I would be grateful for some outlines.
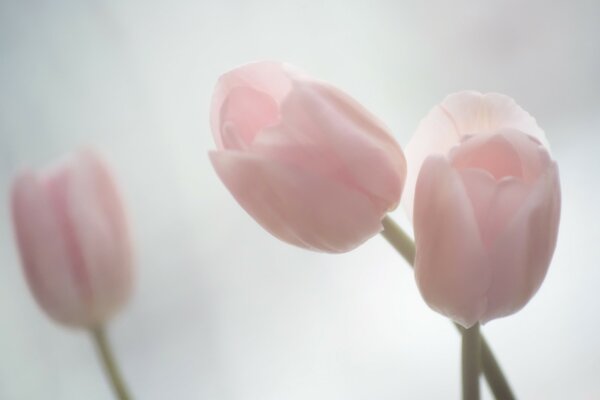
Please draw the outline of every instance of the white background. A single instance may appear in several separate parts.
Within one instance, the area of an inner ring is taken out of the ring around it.
[[[235,202],[213,172],[206,153],[214,147],[208,125],[208,107],[212,89],[219,74],[241,63],[266,58],[287,61],[346,90],[384,121],[404,145],[421,118],[447,94],[464,88],[508,93],[536,117],[546,131],[561,172],[563,196],[562,221],[556,253],[544,285],[526,308],[514,316],[491,322],[483,328],[518,396],[525,399],[600,399],[600,212],[600,159],[600,3],[596,1],[367,1],[117,1],[0,1],[0,399],[96,400],[112,398],[86,332],[67,330],[50,322],[37,308],[22,277],[12,233],[7,201],[12,174],[25,165],[42,166],[82,145],[94,144],[114,167],[130,215],[137,257],[137,286],[129,306],[111,322],[110,332],[125,374],[137,399],[291,400],[296,399],[357,400],[460,398],[459,338],[449,323],[422,303],[410,269],[380,236],[351,253],[336,256],[312,253],[286,245],[263,231]]]

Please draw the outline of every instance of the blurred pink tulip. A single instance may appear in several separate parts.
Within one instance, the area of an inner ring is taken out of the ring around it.
[[[25,272],[29,285],[39,305],[56,321],[71,326],[93,328],[110,318],[126,301],[131,291],[132,279],[132,253],[125,217],[115,184],[106,167],[96,155],[89,151],[84,151],[55,166],[40,172],[26,171],[15,179],[12,194],[13,222]]]
[[[240,67],[222,75],[216,87],[211,108],[211,125],[218,149],[209,154],[215,170],[228,189],[247,212],[268,231],[282,240],[304,248],[329,252],[343,252],[353,249],[381,230],[381,218],[398,204],[405,179],[406,163],[401,149],[380,122],[357,102],[329,84],[312,79],[289,65],[273,62],[259,62]]]
[[[560,187],[557,165],[550,157],[543,132],[531,117],[510,98],[502,95],[464,92],[449,96],[422,121],[407,149],[410,173],[418,173],[414,203],[414,227],[417,250],[415,264],[417,284],[426,302],[434,309],[466,327],[514,313],[523,307],[539,288],[546,274],[556,243],[560,211]]]

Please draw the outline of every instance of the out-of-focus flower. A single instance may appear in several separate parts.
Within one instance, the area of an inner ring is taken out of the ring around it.
[[[113,179],[103,162],[91,151],[85,150],[51,167],[38,172],[27,170],[15,179],[12,191],[12,210],[14,226],[27,281],[38,303],[54,320],[70,326],[92,328],[100,325],[112,316],[126,301],[130,293],[132,284],[132,254],[130,240],[123,208]]]
[[[523,307],[540,287],[552,257],[556,242],[560,212],[560,188],[558,170],[547,149],[545,136],[532,117],[506,95],[463,92],[449,96],[423,120],[407,148],[409,174],[418,174],[414,199],[414,227],[416,243],[415,273],[419,288],[426,302],[434,309],[466,327],[514,313]]]
[[[402,151],[383,125],[363,107],[341,91],[326,83],[314,80],[289,65],[275,62],[259,62],[240,67],[222,75],[216,87],[211,108],[211,126],[218,149],[209,155],[218,175],[242,207],[269,232],[284,241],[304,248],[329,252],[344,252],[354,248],[381,230],[381,218],[398,204],[404,184],[406,165]]]

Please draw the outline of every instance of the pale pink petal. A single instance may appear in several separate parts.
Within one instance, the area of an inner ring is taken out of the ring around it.
[[[249,149],[268,156],[279,157],[283,154],[295,153],[296,157],[286,160],[309,169],[314,173],[338,179],[351,187],[368,195],[378,207],[382,214],[396,207],[401,195],[406,169],[405,159],[400,148],[377,119],[347,96],[332,88],[317,82],[304,81],[296,82],[293,89],[282,104],[280,124],[258,135],[256,139],[256,149]]]
[[[398,169],[406,169],[406,163],[401,149],[398,143],[392,136],[388,127],[361,104],[347,94],[337,88],[326,83],[314,84],[308,83],[326,99],[331,102],[332,106],[337,109],[338,113],[352,120],[354,124],[360,127],[362,131],[384,147],[389,149],[397,157],[393,157],[393,161],[397,164]]]
[[[218,149],[225,148],[222,138],[223,128],[223,117],[227,117],[227,113],[223,114],[222,108],[233,90],[244,87],[251,94],[250,98],[258,99],[260,95],[269,97],[275,105],[279,105],[292,88],[291,76],[301,74],[285,64],[278,62],[263,61],[244,65],[222,75],[219,79],[214,91],[211,105],[210,118],[212,132]],[[271,104],[261,101],[257,108],[264,109],[261,113],[267,115],[257,118],[269,120]],[[245,115],[243,110],[233,110],[236,115]],[[252,110],[249,109],[246,115],[248,117]],[[249,107],[255,107],[247,101]],[[235,101],[249,100],[247,98]],[[249,134],[245,132],[244,137]],[[254,126],[256,121],[252,121]],[[254,136],[255,132],[250,135]]]
[[[296,127],[285,123],[280,124],[264,130],[247,152],[274,161],[284,164],[297,167],[311,173],[320,175],[326,179],[335,180],[350,187],[355,185],[355,181],[333,149],[322,145],[312,138],[304,134],[304,132]]]
[[[534,182],[542,173],[546,172],[548,168],[552,163],[548,149],[536,138],[514,129],[502,129],[497,132],[505,138],[512,146],[515,150],[520,160],[522,172],[522,179],[528,183]]]
[[[423,162],[431,154],[447,154],[453,146],[459,144],[464,137],[469,135],[490,134],[508,129],[517,130],[534,137],[548,149],[549,147],[545,134],[537,124],[534,118],[524,110],[510,97],[496,93],[483,94],[472,91],[464,91],[447,96],[442,103],[434,107],[421,122],[405,149],[408,166],[408,171],[403,199],[403,205],[411,218],[416,178]]]
[[[329,180],[294,166],[284,164],[251,154],[234,151],[219,151],[209,153],[212,163],[220,178],[242,207],[267,230],[275,236],[289,243],[310,249],[332,252],[345,252],[357,246],[381,230],[381,215],[373,206],[367,196],[335,181]]]
[[[472,169],[479,169],[485,171],[493,176],[497,180],[507,177],[514,177],[523,178],[523,172],[520,158],[518,153],[511,143],[503,135],[497,134],[489,135],[477,135],[464,140],[461,145],[452,149],[449,154],[449,158],[454,168],[458,170],[467,168]]]
[[[87,309],[82,300],[82,294],[73,274],[73,262],[68,251],[66,241],[55,212],[52,199],[48,196],[39,178],[31,172],[26,172],[15,179],[12,192],[12,212],[17,241],[28,283],[39,305],[53,318],[65,324],[74,325],[85,317]]]
[[[519,179],[508,177],[498,181],[486,171],[475,169],[465,169],[458,171],[473,208],[479,228],[480,235],[486,249],[491,248],[500,234],[504,232],[505,228],[522,206],[530,191],[529,185]]]
[[[412,221],[413,216],[413,206],[417,179],[421,167],[426,158],[431,155],[445,155],[454,146],[460,142],[461,138],[447,114],[439,105],[433,108],[424,119],[421,120],[418,127],[405,149],[407,168],[406,182],[402,199],[403,206]]]
[[[497,189],[497,182],[492,175],[485,171],[477,169],[466,169],[457,171],[464,186],[465,191],[469,199],[476,220],[478,224],[480,236],[484,240],[481,234],[485,228],[484,223],[487,219],[489,207],[492,202]]]
[[[268,95],[263,92],[254,89],[250,87],[234,87],[229,93],[222,105],[220,116],[221,136],[223,149],[244,149],[251,145],[258,133],[264,128],[274,124],[279,120],[279,105]]]
[[[545,135],[534,118],[516,103],[511,97],[497,93],[490,93],[484,94],[473,91],[467,91],[448,95],[440,106],[445,109],[454,124],[460,136],[483,134],[490,134],[502,129],[512,129],[520,131],[536,138],[548,148],[548,143]]]
[[[455,172],[445,158],[438,156],[430,156],[424,163],[418,178],[414,209],[414,224],[416,248],[415,273],[418,286],[424,298],[430,307],[456,321],[465,327],[469,327],[476,323],[487,308],[486,294],[491,281],[491,272],[486,259],[486,252],[480,237],[479,230],[474,211],[459,174]]]
[[[556,243],[560,214],[560,186],[557,166],[553,162],[544,174],[540,176],[519,209],[493,247],[490,252],[490,258],[493,262],[492,268],[493,272],[492,284],[488,294],[489,302],[488,309],[482,318],[482,322],[514,313],[524,306],[539,288],[546,274]]]
[[[72,162],[72,173],[68,188],[67,209],[86,270],[91,293],[89,318],[92,323],[100,323],[106,320],[119,308],[124,304],[130,294],[132,282],[132,263],[131,246],[124,214],[119,196],[111,176],[103,162],[92,151],[81,151]]]

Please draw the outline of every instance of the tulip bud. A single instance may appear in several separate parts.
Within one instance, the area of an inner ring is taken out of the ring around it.
[[[531,117],[511,99],[502,95],[464,92],[449,96],[441,105],[435,107],[422,122],[406,150],[410,168],[415,167],[412,173],[418,172],[414,201],[414,226],[416,246],[415,275],[419,289],[429,306],[466,327],[511,314],[522,308],[539,288],[546,274],[556,243],[560,211],[560,187],[557,165],[550,157],[543,132]]]
[[[210,152],[210,158],[218,175],[242,207],[269,232],[285,242],[309,249],[330,252],[350,251],[381,230],[381,218],[398,204],[404,183],[406,163],[401,149],[377,119],[350,97],[332,86],[312,79],[290,66],[274,62],[259,62],[240,67],[222,75],[216,87],[211,108],[211,125],[218,150]]]
[[[132,252],[123,208],[113,179],[103,162],[91,151],[83,151],[53,167],[38,172],[26,171],[15,179],[12,192],[12,212],[16,236],[27,281],[39,305],[53,319],[63,324],[76,327],[94,328],[111,317],[126,301],[130,293],[132,284]]]

